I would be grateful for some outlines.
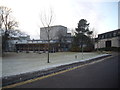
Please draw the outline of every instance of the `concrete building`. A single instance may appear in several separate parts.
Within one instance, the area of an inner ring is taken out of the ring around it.
[[[40,28],[40,40],[48,40],[48,29],[50,29],[49,32],[49,39],[52,40],[57,40],[62,36],[66,36],[67,34],[67,27],[60,25],[55,25],[57,26],[52,26],[48,28],[46,27]]]
[[[19,51],[25,51],[30,52],[28,51],[39,52],[44,52],[48,51],[48,41],[46,40],[27,40],[27,42],[20,42],[16,43],[16,50]],[[58,43],[55,41],[51,40],[50,43],[50,47],[49,51],[52,52],[57,52],[58,50]]]
[[[15,51],[16,50],[16,46],[15,46],[17,42],[27,42],[27,40],[30,40],[30,36],[21,32],[22,31],[16,30],[8,30],[9,34],[7,41],[4,43],[7,43],[3,45],[5,46],[5,51],[9,51],[7,52],[11,51]],[[5,32],[5,30],[0,29],[0,48],[2,51],[2,44],[3,40],[2,42],[2,36],[4,36]]]
[[[16,51],[16,43],[27,43],[28,40],[30,40],[30,36],[28,35],[23,35],[19,36],[11,36],[9,39],[8,41],[7,39],[8,45],[7,51]]]
[[[50,29],[49,35],[50,43],[50,52],[65,51],[67,51],[69,49],[72,42],[72,38],[71,33],[67,33],[67,27],[59,25],[55,25],[57,26],[52,26],[49,28],[46,27],[40,28],[40,40],[27,40],[27,42],[18,42],[16,45],[18,51],[31,51],[35,52],[37,51],[44,52],[48,51],[48,29]]]
[[[99,34],[97,39],[95,43],[95,49],[106,49],[107,50],[108,49],[115,48],[119,49],[120,47],[120,29],[119,29],[112,31],[100,34]]]
[[[12,32],[12,29],[10,33],[9,31],[9,36],[7,42],[7,49],[6,47],[5,51],[34,51],[32,52],[40,51],[44,52],[48,51],[48,34],[47,36],[48,32],[47,34],[48,29],[50,29],[49,37],[50,41],[50,52],[65,51],[67,51],[69,49],[72,42],[72,38],[71,33],[67,33],[67,27],[59,25],[55,25],[57,26],[51,26],[50,28],[44,27],[40,29],[40,39],[38,40],[30,40],[30,36],[23,33],[18,30]],[[2,32],[2,31],[0,32],[1,34]]]

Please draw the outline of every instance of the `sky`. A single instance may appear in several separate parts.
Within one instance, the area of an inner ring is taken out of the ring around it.
[[[17,19],[15,20],[19,22],[19,29],[23,32],[28,33],[26,34],[30,35],[31,39],[39,39],[40,31],[40,27],[44,27],[43,26],[40,19],[41,18],[41,14],[45,13],[49,15],[48,13],[51,8],[53,12],[53,17],[54,17],[53,21],[52,26],[57,25],[61,25],[65,26],[70,30],[75,30],[76,27],[77,29],[77,25],[80,19],[86,19],[90,25],[90,30],[94,30],[94,34],[98,34],[114,30],[118,29],[118,1],[120,0],[0,0],[0,6],[5,6],[12,9],[12,15]]]

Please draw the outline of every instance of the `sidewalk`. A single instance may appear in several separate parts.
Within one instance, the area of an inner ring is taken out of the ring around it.
[[[3,57],[2,62],[2,77],[10,76],[15,75],[21,74],[24,73],[31,72],[35,71],[48,69],[58,66],[69,64],[77,62],[81,62],[92,59],[93,58],[99,57],[107,55],[108,54],[96,53],[97,52],[91,53],[83,53],[83,60],[82,57],[82,53],[70,52],[64,52],[50,53],[50,63],[47,63],[47,54],[45,53],[40,54],[36,53],[31,53],[33,52],[28,53],[22,52],[20,53],[6,53],[6,57]]]

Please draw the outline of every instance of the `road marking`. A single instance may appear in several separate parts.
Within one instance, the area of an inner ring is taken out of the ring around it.
[[[43,79],[54,76],[60,74],[73,70],[84,66],[89,65],[100,62],[106,59],[108,59],[114,56],[110,56],[105,58],[104,58],[97,61],[95,61],[81,65],[73,67],[74,68],[71,68],[61,71],[54,73],[44,76],[33,79],[32,79],[25,81],[14,84],[2,87],[2,89],[11,88],[22,85],[30,83]]]

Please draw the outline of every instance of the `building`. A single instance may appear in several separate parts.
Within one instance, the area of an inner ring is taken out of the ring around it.
[[[28,40],[30,40],[30,36],[28,35],[21,35],[19,36],[10,36],[9,40],[7,40],[8,44],[7,43],[8,46],[7,51],[16,51],[16,43],[27,43]]]
[[[28,51],[39,52],[47,52],[48,50],[48,41],[46,40],[27,40],[27,42],[20,42],[16,43],[16,50],[22,52],[20,51],[25,51],[30,52]],[[52,52],[57,52],[58,50],[58,46],[59,46],[57,42],[53,40],[50,41],[50,46],[49,51]]]
[[[49,28],[47,27],[40,28],[40,40],[48,40],[48,30],[49,32],[49,39],[52,40],[58,40],[59,38],[67,35],[67,27],[61,25],[58,25],[54,26],[50,26]]]
[[[6,50],[3,50],[8,52],[11,51],[15,51],[16,49],[16,43],[19,42],[27,42],[27,40],[30,40],[30,36],[26,34],[21,32],[22,31],[16,30],[8,30],[9,35],[5,43],[4,44],[4,49]],[[2,43],[3,45],[2,37],[4,36],[5,32],[5,30],[0,29],[0,41],[1,39],[0,44],[0,49],[2,49]]]
[[[2,36],[4,31],[1,29],[0,30],[0,57],[2,54]]]
[[[95,45],[95,49],[101,49],[106,50],[110,50],[114,49],[119,50],[120,48],[120,29],[118,29],[113,31],[112,31],[100,34],[99,34],[97,39],[96,40]]]
[[[48,51],[48,34],[47,36],[48,32],[47,34],[48,29],[50,29],[49,38],[50,42],[49,45],[50,43],[49,47],[50,45],[49,51],[52,52],[62,51],[66,51],[70,48],[72,41],[73,37],[72,39],[71,33],[67,33],[67,27],[59,25],[55,25],[57,26],[51,26],[50,28],[44,27],[40,29],[40,39],[38,40],[30,40],[30,36],[21,32],[22,31],[16,30],[9,30],[9,36],[7,42],[6,41],[5,51],[9,52],[10,51],[21,51],[19,52],[24,51],[28,52],[30,51],[37,52],[35,51],[44,52]],[[3,35],[4,33],[1,29],[1,35],[2,37],[2,33]]]
[[[37,52],[35,51],[44,52],[48,51],[48,34],[47,36],[48,32],[47,34],[48,29],[50,29],[49,37],[50,43],[50,52],[65,51],[67,51],[70,47],[72,40],[72,38],[71,33],[67,33],[67,27],[59,25],[55,25],[57,26],[52,26],[48,28],[46,27],[40,28],[40,40],[33,40],[35,39],[31,40],[27,40],[27,42],[20,42],[16,43],[16,47],[17,51],[30,51]]]

